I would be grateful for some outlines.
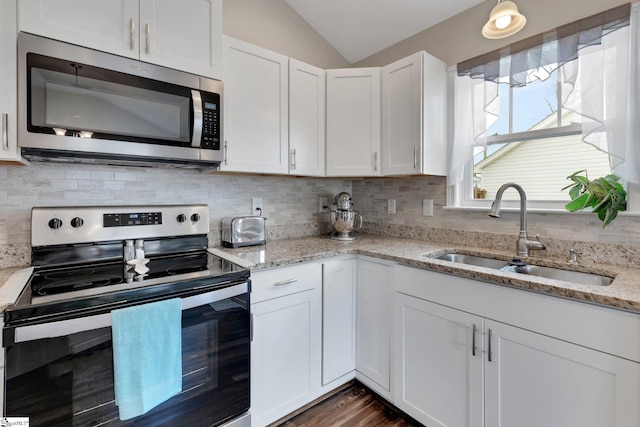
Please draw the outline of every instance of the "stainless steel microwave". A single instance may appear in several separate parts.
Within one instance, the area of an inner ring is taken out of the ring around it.
[[[223,84],[219,81],[29,34],[21,33],[18,38],[18,140],[22,155],[33,161],[54,161],[144,166],[166,166],[186,168],[216,168],[223,159],[221,143],[223,137],[222,112]]]

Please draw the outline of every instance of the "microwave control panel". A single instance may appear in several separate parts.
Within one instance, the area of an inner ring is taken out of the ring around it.
[[[220,150],[220,95],[212,93],[201,93],[203,106],[203,124],[201,142],[201,148],[205,149]]]

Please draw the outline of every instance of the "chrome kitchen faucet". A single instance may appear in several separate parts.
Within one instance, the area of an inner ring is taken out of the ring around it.
[[[489,216],[495,218],[500,218],[500,206],[503,194],[506,189],[510,187],[514,188],[519,193],[520,199],[520,226],[519,237],[517,243],[517,256],[528,257],[530,250],[545,250],[546,246],[539,240],[539,234],[536,235],[536,240],[529,240],[527,232],[527,222],[526,199],[526,195],[523,189],[520,185],[513,183],[506,183],[501,186],[497,192],[495,199],[492,204]]]

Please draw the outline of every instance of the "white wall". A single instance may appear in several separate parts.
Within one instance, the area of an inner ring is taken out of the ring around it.
[[[522,31],[511,37],[499,40],[488,40],[481,36],[481,28],[486,22],[492,9],[496,5],[496,0],[487,0],[482,3],[439,24],[402,41],[353,65],[356,66],[382,66],[421,50],[426,51],[451,65],[501,47],[519,40],[612,8],[629,2],[625,0],[514,0],[520,11],[527,19],[527,23]]]
[[[349,67],[349,63],[283,0],[223,0],[223,32],[228,35],[322,68],[342,68]]]

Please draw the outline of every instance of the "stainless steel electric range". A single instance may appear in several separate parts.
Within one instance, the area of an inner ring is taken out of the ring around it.
[[[45,207],[32,209],[32,258],[33,272],[16,302],[8,307],[4,314],[3,345],[5,351],[4,416],[29,417],[31,426],[54,426],[187,425],[192,426],[249,425],[250,386],[249,382],[250,356],[249,271],[208,252],[209,215],[207,205],[163,206]],[[113,310],[166,300],[179,297],[182,308],[181,336],[182,346],[182,391],[141,416],[124,421],[120,420],[114,396],[113,347],[111,332],[111,314]]]

